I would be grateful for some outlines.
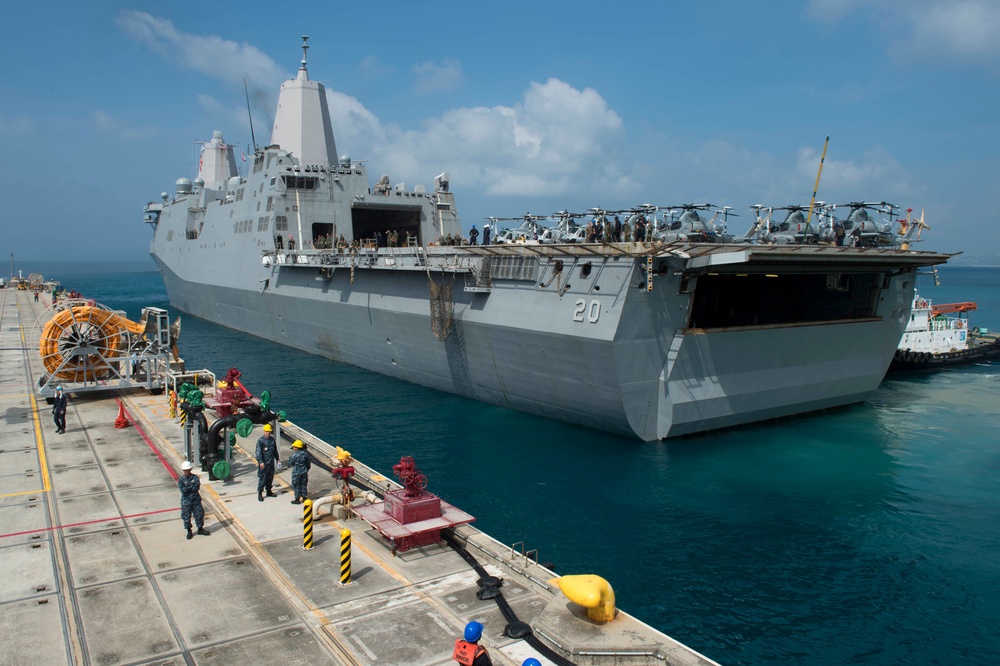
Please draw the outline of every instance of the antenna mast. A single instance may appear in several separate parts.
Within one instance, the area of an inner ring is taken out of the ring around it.
[[[808,234],[809,224],[813,211],[821,175],[829,141],[829,136],[827,136],[825,141],[817,176],[807,218],[806,228]]]
[[[254,153],[256,153],[257,149],[253,128],[252,117],[249,100],[247,82],[245,77],[244,80],[245,92],[251,131],[252,141],[254,149]]]

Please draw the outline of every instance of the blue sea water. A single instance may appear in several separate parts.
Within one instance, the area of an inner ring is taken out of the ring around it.
[[[401,455],[413,455],[436,493],[478,517],[477,525],[504,543],[523,542],[563,573],[596,573],[612,581],[620,607],[724,664],[1000,664],[1000,442],[996,434],[1000,409],[1000,365],[980,365],[928,375],[888,378],[868,402],[828,412],[659,443],[643,443],[550,421],[426,389],[282,347],[186,316],[180,346],[189,368],[206,367],[220,373],[238,366],[251,389],[269,390],[294,421],[387,473]],[[157,273],[67,272],[56,266],[26,266],[136,318],[142,306],[168,307]],[[1000,268],[942,268],[940,288],[921,276],[919,293],[937,302],[978,301],[972,324],[1000,331]]]

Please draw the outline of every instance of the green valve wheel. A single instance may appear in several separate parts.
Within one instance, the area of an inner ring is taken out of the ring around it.
[[[223,480],[227,479],[230,474],[230,464],[224,460],[220,460],[213,465],[212,470],[212,474],[216,479]]]
[[[253,422],[247,418],[243,418],[238,421],[235,427],[237,433],[242,437],[248,437],[252,433],[254,426]]]
[[[187,400],[191,405],[196,406],[204,406],[204,402],[203,400],[204,394],[201,390],[194,388],[188,392],[187,396]]]
[[[287,414],[284,410],[280,410],[277,414],[278,418],[279,421],[283,422],[287,421]]]

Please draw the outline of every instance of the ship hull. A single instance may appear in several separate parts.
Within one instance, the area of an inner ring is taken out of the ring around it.
[[[504,407],[650,441],[851,404],[865,399],[879,386],[902,329],[901,307],[909,297],[903,284],[886,290],[884,309],[897,315],[861,321],[713,330],[685,328],[689,300],[666,284],[652,292],[625,288],[601,301],[598,322],[583,328],[568,315],[579,300],[562,293],[498,288],[487,294],[467,293],[455,282],[455,323],[444,341],[432,334],[427,275],[415,271],[338,270],[330,280],[321,280],[311,271],[284,270],[276,274],[248,264],[235,279],[258,288],[219,284],[210,269],[182,259],[171,267],[154,254],[163,275],[171,305],[186,313],[281,344],[403,380]],[[604,283],[632,283],[638,268],[618,268],[619,279],[608,270]],[[855,340],[887,342],[856,345]]]

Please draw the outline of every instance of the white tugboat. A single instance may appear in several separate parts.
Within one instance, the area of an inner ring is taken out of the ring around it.
[[[973,302],[952,303],[937,305],[915,293],[909,321],[889,369],[890,372],[903,371],[937,370],[952,366],[1000,358],[1000,336],[985,329],[970,328],[967,312],[977,310],[977,304]]]

